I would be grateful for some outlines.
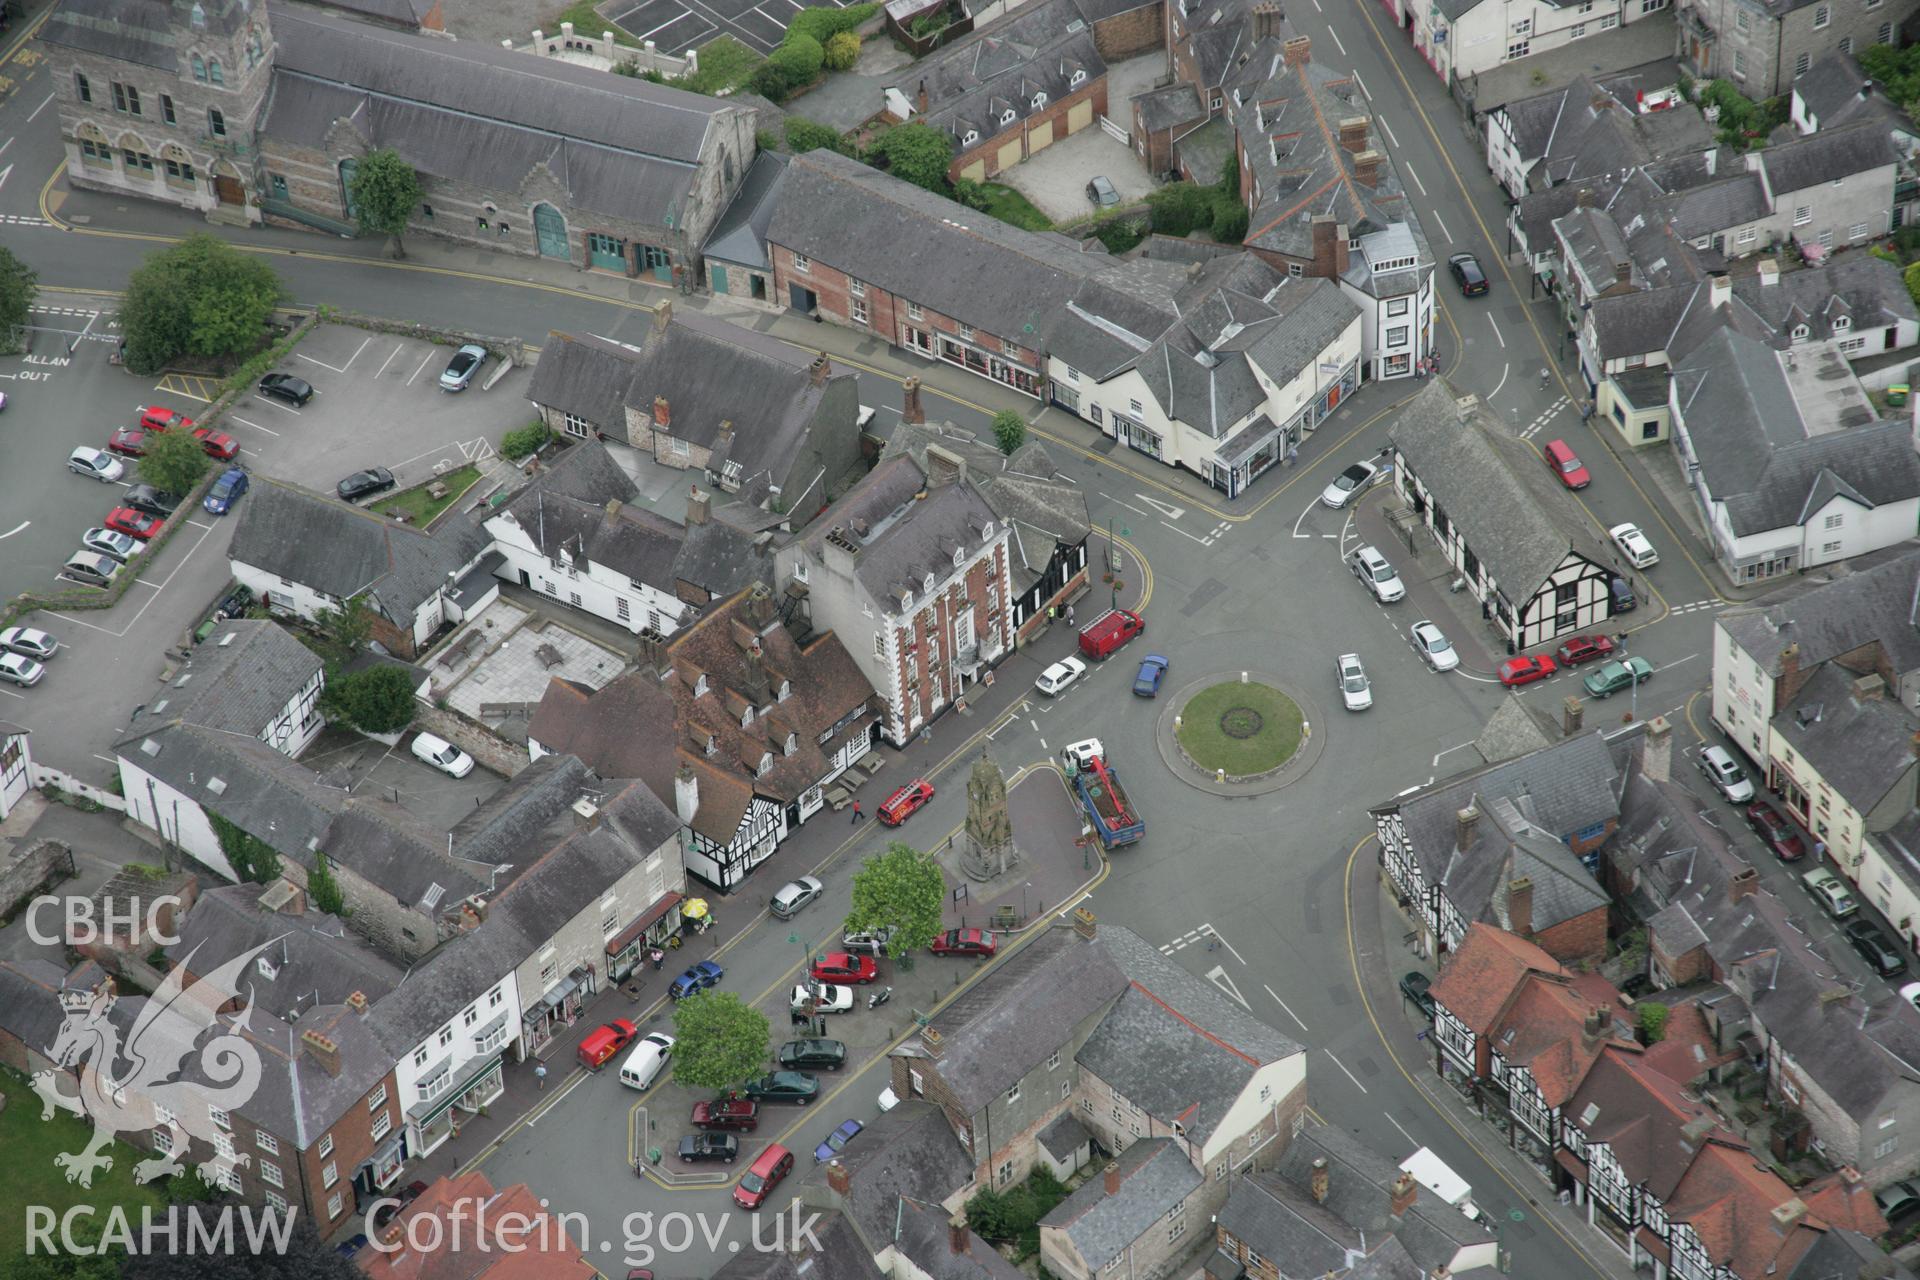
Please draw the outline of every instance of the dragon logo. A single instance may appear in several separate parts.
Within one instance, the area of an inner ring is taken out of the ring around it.
[[[42,1119],[50,1119],[60,1109],[93,1123],[92,1139],[81,1151],[54,1156],[69,1181],[90,1188],[95,1173],[113,1167],[107,1148],[119,1133],[155,1129],[155,1157],[137,1163],[132,1175],[140,1183],[186,1172],[178,1158],[188,1153],[190,1136],[214,1148],[214,1157],[195,1166],[208,1185],[221,1186],[251,1157],[235,1150],[226,1115],[249,1100],[259,1085],[261,1066],[257,1049],[246,1037],[252,999],[236,1013],[222,1016],[219,1009],[239,995],[239,981],[272,939],[189,984],[193,952],[172,969],[162,984],[135,1012],[124,1046],[112,1011],[119,999],[111,987],[63,993],[64,1021],[47,1054],[54,1067],[34,1074],[33,1088],[43,1101]],[[77,1079],[77,1094],[62,1093],[61,1084]]]

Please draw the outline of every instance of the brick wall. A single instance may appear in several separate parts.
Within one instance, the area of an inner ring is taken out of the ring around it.
[[[456,713],[426,704],[416,704],[415,727],[426,730],[461,748],[482,765],[509,778],[529,766],[530,760],[526,752],[489,731],[479,724]]]
[[[357,1209],[353,1177],[360,1166],[404,1127],[394,1072],[390,1068],[379,1082],[348,1107],[325,1135],[314,1135],[308,1148],[296,1151],[287,1135],[279,1135],[281,1150],[278,1156],[269,1155],[244,1139],[237,1143],[244,1151],[251,1146],[255,1159],[243,1174],[243,1185],[252,1199],[259,1200],[266,1189],[258,1168],[264,1160],[280,1164],[287,1187],[279,1192],[291,1202],[301,1204],[322,1237],[341,1226]],[[303,1051],[299,1065],[302,1073],[325,1070],[310,1054]],[[391,1126],[378,1140],[372,1137],[372,1124],[385,1111]],[[329,1202],[336,1192],[340,1194],[340,1213],[329,1214]],[[379,1107],[369,1109],[367,1100],[380,1095],[383,1089],[386,1097]],[[332,1150],[323,1158],[318,1152],[328,1136],[332,1138]],[[325,1169],[332,1164],[337,1179],[327,1187]],[[397,1191],[404,1183],[397,1180],[390,1190]]]
[[[989,178],[1002,171],[1000,152],[1009,142],[1020,141],[1020,159],[1041,153],[1031,148],[1029,141],[1033,133],[1043,126],[1051,125],[1054,143],[1069,135],[1067,115],[1073,106],[1086,101],[1092,101],[1094,118],[1084,128],[1097,128],[1097,118],[1107,114],[1107,82],[1104,73],[1072,94],[1050,103],[1046,109],[1026,117],[970,149],[957,153],[949,169],[949,179],[957,180],[975,164],[981,165],[984,176]]]
[[[1577,968],[1596,965],[1606,957],[1608,908],[1602,906],[1530,935],[1530,940],[1563,964]]]
[[[1093,26],[1095,45],[1102,58],[1110,64],[1162,46],[1164,18],[1162,0],[1154,1],[1097,22]]]
[[[17,908],[60,873],[60,879],[74,875],[74,861],[70,850],[65,844],[43,838],[7,860],[0,868],[0,918],[11,918]]]

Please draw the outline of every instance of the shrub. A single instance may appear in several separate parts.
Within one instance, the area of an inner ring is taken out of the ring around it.
[[[1147,196],[1153,230],[1158,233],[1184,238],[1194,230],[1212,226],[1214,219],[1212,192],[1189,182],[1168,183]]]
[[[808,8],[795,15],[789,25],[783,43],[793,41],[797,36],[811,39],[823,45],[834,36],[843,33],[850,33],[878,13],[880,6],[876,4],[861,4],[840,8],[822,7]]]
[[[787,38],[769,57],[769,64],[780,68],[790,90],[809,83],[819,74],[824,61],[824,51],[820,42],[808,36],[789,33]]]
[[[997,446],[1003,454],[1010,455],[1024,443],[1027,432],[1027,423],[1019,412],[1004,409],[994,415],[991,425]]]
[[[745,82],[746,89],[777,104],[785,102],[791,87],[787,76],[781,67],[769,60],[754,69]]]
[[[1144,239],[1148,228],[1133,217],[1109,221],[1094,228],[1092,233],[1107,249],[1110,254],[1119,255],[1130,251]]]
[[[365,733],[386,734],[401,732],[413,721],[416,710],[412,679],[403,667],[391,665],[377,665],[343,675],[327,684],[322,696],[322,708],[331,717],[345,722]]]
[[[841,71],[850,69],[857,63],[861,49],[861,38],[850,31],[843,31],[830,36],[823,44],[825,66],[830,70]]]
[[[885,158],[887,170],[895,177],[913,183],[937,194],[946,195],[947,171],[952,162],[953,144],[950,136],[923,123],[915,122],[893,128],[877,139],[868,151],[869,162],[876,157]]]
[[[1247,209],[1236,200],[1222,199],[1216,203],[1211,230],[1214,239],[1222,243],[1239,244],[1245,239],[1249,228],[1249,215]]]
[[[846,144],[841,135],[829,126],[798,116],[790,116],[784,122],[785,140],[793,154],[802,154],[819,148],[845,154]]]
[[[552,439],[552,432],[543,422],[537,421],[523,427],[509,431],[503,437],[500,448],[501,453],[510,460],[519,460],[536,452]]]
[[[1910,295],[1920,306],[1920,261],[1906,268],[1903,274],[1903,279]]]
[[[1660,1042],[1664,1037],[1669,1016],[1669,1009],[1664,1005],[1654,1002],[1642,1002],[1637,1008],[1638,1021],[1645,1043],[1650,1045]]]
[[[953,198],[959,203],[971,209],[984,212],[990,209],[992,201],[985,185],[972,179],[960,178],[953,182]]]

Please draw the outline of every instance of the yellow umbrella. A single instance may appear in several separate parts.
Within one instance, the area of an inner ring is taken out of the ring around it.
[[[694,920],[705,918],[709,913],[709,906],[705,899],[690,899],[683,903],[682,910],[683,917]]]

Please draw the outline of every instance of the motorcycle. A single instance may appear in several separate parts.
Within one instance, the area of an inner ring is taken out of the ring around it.
[[[889,1002],[893,989],[889,986],[870,992],[867,998],[867,1008],[871,1010]]]

